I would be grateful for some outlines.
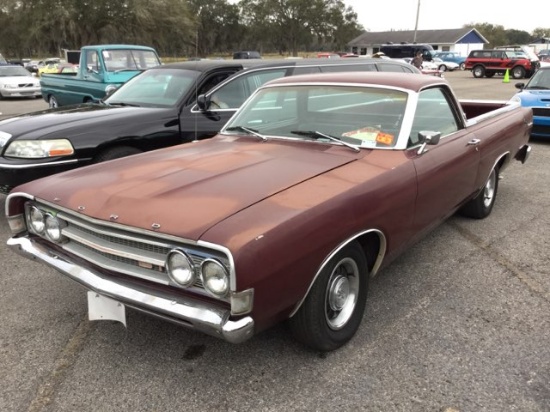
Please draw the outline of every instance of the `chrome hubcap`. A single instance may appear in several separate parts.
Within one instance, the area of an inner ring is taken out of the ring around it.
[[[339,277],[333,281],[329,293],[329,304],[330,308],[334,311],[341,311],[345,303],[348,298],[350,291],[349,280],[345,277]]]
[[[494,170],[493,169],[484,189],[484,201],[483,201],[485,208],[490,207],[494,197],[496,182],[496,174]]]
[[[343,328],[347,323],[353,314],[357,302],[359,290],[359,270],[356,263],[353,259],[345,257],[337,264],[332,272],[327,286],[325,302],[325,317],[328,325],[331,329],[336,330]]]

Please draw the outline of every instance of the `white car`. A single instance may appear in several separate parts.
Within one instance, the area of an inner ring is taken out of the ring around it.
[[[15,97],[40,97],[42,94],[39,80],[27,70],[21,66],[11,65],[0,66],[0,98]]]
[[[433,58],[432,62],[429,62],[433,64],[435,69],[437,69],[441,71],[453,71],[459,68],[461,66],[457,63],[449,61],[445,61],[440,58],[435,57],[437,58]]]

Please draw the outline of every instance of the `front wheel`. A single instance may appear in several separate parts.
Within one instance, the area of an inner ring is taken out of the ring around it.
[[[358,243],[354,242],[339,251],[327,264],[322,270],[298,312],[289,321],[290,329],[296,339],[313,349],[325,352],[334,350],[344,345],[354,336],[361,322],[365,309],[369,277],[367,261],[364,252]]]
[[[519,66],[512,68],[511,74],[514,79],[520,79],[525,77],[526,72],[524,68],[520,66]]]
[[[473,76],[476,78],[480,78],[484,77],[485,73],[485,68],[482,66],[478,66],[480,65],[476,66],[472,69]]]
[[[53,96],[49,96],[48,100],[49,108],[55,108],[59,107],[58,103],[55,97]]]
[[[447,66],[442,64],[443,65],[440,65],[438,69],[443,72],[445,72],[447,70]]]
[[[491,172],[489,177],[484,187],[475,198],[472,199],[461,208],[460,213],[465,216],[473,218],[482,219],[488,216],[491,212],[495,202],[498,188],[498,168],[495,167]]]
[[[463,71],[464,69],[465,71],[465,62],[462,62],[461,64],[460,62],[459,69]]]

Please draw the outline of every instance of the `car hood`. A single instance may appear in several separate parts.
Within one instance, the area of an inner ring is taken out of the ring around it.
[[[369,152],[364,150],[357,154],[346,147],[317,144],[313,142],[284,142],[278,141],[262,142],[253,137],[230,138],[219,136],[209,140],[172,147],[86,167],[40,179],[21,186],[13,190],[33,194],[37,197],[94,218],[148,230],[154,230],[189,239],[198,240],[204,232],[219,222],[264,199],[308,179],[353,161]]]
[[[39,80],[34,77],[30,76],[8,76],[4,77],[0,77],[0,84],[26,84],[31,83],[36,85],[39,86]]]
[[[549,107],[550,103],[550,90],[538,89],[525,89],[516,95],[520,97],[525,106],[536,106]]]
[[[167,109],[136,107],[125,107],[96,104],[87,104],[83,105],[69,106],[25,114],[0,121],[0,131],[11,134],[13,139],[21,139],[30,140],[65,137],[71,137],[95,132],[95,128],[104,133],[106,129],[106,124],[120,125],[128,122],[128,119],[141,118],[150,114],[156,116]]]

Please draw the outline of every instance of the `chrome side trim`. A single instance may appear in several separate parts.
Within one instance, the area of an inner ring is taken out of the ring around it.
[[[241,343],[250,338],[254,332],[254,320],[249,315],[236,321],[229,320],[231,311],[208,306],[204,303],[187,297],[163,295],[160,291],[142,291],[121,280],[116,281],[107,279],[92,270],[84,268],[57,255],[53,254],[40,245],[26,237],[11,237],[6,244],[15,252],[27,258],[34,259],[51,267],[90,290],[109,297],[138,310],[175,322],[179,324],[225,340],[231,343]]]
[[[386,238],[380,230],[376,229],[369,229],[356,234],[343,242],[334,249],[323,261],[316,273],[303,297],[296,305],[289,316],[290,317],[294,316],[308,296],[311,289],[319,276],[321,272],[331,259],[336,254],[343,248],[356,239],[368,233],[376,233],[380,240],[380,248],[378,252],[377,258],[373,266],[370,276],[373,277],[376,275],[382,264],[383,259],[386,253],[387,243]]]
[[[61,165],[78,163],[80,161],[77,159],[70,159],[72,160],[58,161],[47,163],[37,163],[20,165],[16,165],[4,164],[0,163],[0,169],[24,169],[38,167],[54,166]]]

